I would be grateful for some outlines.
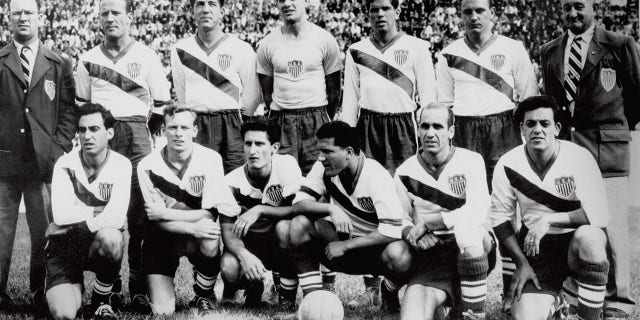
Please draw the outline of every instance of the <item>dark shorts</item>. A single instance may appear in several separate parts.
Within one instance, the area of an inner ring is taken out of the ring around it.
[[[570,274],[570,269],[568,265],[568,253],[570,244],[573,238],[574,232],[560,234],[549,234],[543,237],[540,243],[540,254],[534,257],[527,256],[527,260],[533,269],[537,277],[542,290],[538,290],[530,280],[523,289],[523,293],[541,293],[556,296],[560,293],[564,281]],[[529,229],[523,226],[518,235],[518,243],[520,248],[524,248],[524,239]]]
[[[498,159],[508,151],[521,144],[522,140],[520,134],[519,126],[514,118],[513,109],[499,113],[485,116],[455,116],[455,134],[453,140],[453,144],[481,154],[485,162],[488,185],[490,189],[494,169]]]
[[[198,127],[198,133],[194,141],[216,151],[222,156],[225,175],[226,174],[244,164],[243,138],[241,135],[241,128],[242,122],[240,110],[224,110],[208,113],[197,113],[196,123]]]
[[[247,250],[256,256],[262,262],[266,269],[279,272],[281,277],[290,279],[292,278],[296,278],[296,270],[292,260],[289,257],[285,249],[281,248],[278,243],[278,240],[275,234],[275,229],[268,233],[262,233],[250,232],[244,237],[242,239]]]
[[[91,270],[91,263],[89,260],[90,249],[95,238],[95,233],[75,233],[72,234],[49,236],[45,247],[46,259],[46,273],[45,288],[48,290],[60,284],[84,284],[83,271],[87,270]]]
[[[144,238],[142,249],[142,270],[145,275],[158,274],[170,277],[174,277],[179,264],[180,257],[186,256],[192,264],[196,264],[195,260],[200,258],[200,240],[188,235],[171,233],[163,230],[156,226],[150,226],[146,231]]]
[[[320,107],[304,108],[292,110],[271,110],[269,114],[269,119],[276,122],[281,128],[281,146],[278,153],[291,155],[296,158],[304,176],[311,170],[311,168],[318,158],[319,153],[318,140],[315,135],[318,129],[325,123],[331,122],[327,114],[326,107]]]
[[[415,123],[415,117],[413,113],[380,113],[365,109],[361,109],[359,118],[356,127],[358,144],[367,157],[375,159],[380,163],[393,175],[397,167],[410,157],[416,154],[417,148],[417,139]]]
[[[458,259],[460,250],[455,240],[455,236],[451,234],[438,236],[443,242],[442,244],[427,250],[418,250],[412,249],[412,266],[409,275],[408,285],[417,284],[442,290],[447,294],[448,301],[458,301],[460,296],[460,279],[457,269]],[[489,273],[494,269],[496,262],[496,242],[494,239],[491,249],[488,254]]]

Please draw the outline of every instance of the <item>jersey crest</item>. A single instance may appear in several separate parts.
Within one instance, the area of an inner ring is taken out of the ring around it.
[[[408,50],[404,50],[400,49],[401,50],[395,50],[394,52],[394,56],[395,62],[399,65],[403,65],[408,60],[408,56],[409,54]]]
[[[232,60],[232,56],[227,54],[221,54],[219,55],[218,56],[218,64],[221,70],[226,71],[231,65]]]
[[[283,199],[283,188],[282,186],[278,184],[279,185],[273,185],[269,187],[266,191],[266,194],[269,200],[273,202],[278,203],[282,201]]]
[[[565,177],[567,176],[563,177],[557,178],[555,180],[555,188],[556,192],[565,198],[567,198],[572,194],[574,193],[575,189],[575,181],[573,177],[574,176]]]
[[[602,68],[600,73],[600,77],[601,83],[605,91],[609,92],[613,88],[616,83],[616,71],[611,68]]]
[[[44,86],[45,92],[52,102],[54,98],[56,91],[56,87],[55,82],[51,80],[45,79]]]
[[[100,196],[104,201],[108,202],[110,199],[112,191],[113,183],[99,183],[99,185],[98,187]]]
[[[499,70],[500,70],[503,68],[505,61],[505,55],[501,54],[495,54],[490,56],[491,65],[492,65],[494,69]]]
[[[301,74],[303,70],[303,62],[299,60],[293,60],[288,62],[287,69],[287,73],[294,77],[294,78],[298,78]]]
[[[199,175],[201,176],[195,176],[189,177],[189,181],[190,187],[193,192],[197,194],[201,194],[206,181],[206,179],[204,175]]]
[[[455,175],[448,178],[449,187],[452,192],[457,196],[461,196],[465,194],[466,192],[466,179],[464,175]]]
[[[142,67],[141,64],[137,63],[131,63],[127,64],[127,71],[129,76],[133,79],[134,79],[140,76]]]
[[[358,205],[363,209],[367,211],[375,211],[375,208],[372,199],[369,197],[359,197],[361,198],[357,198]]]

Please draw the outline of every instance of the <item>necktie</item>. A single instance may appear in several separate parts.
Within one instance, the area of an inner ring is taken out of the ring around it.
[[[580,72],[582,68],[581,57],[581,36],[575,37],[570,49],[568,63],[568,72],[564,80],[564,86],[566,93],[567,100],[570,102],[574,101],[577,93],[577,86],[580,79]]]
[[[21,51],[20,58],[21,62],[21,66],[27,86],[28,87],[29,86],[30,78],[30,72],[29,70],[30,60],[32,57],[32,53],[31,49],[27,46],[24,46]]]

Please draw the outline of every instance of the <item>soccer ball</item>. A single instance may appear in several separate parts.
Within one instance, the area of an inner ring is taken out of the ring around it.
[[[317,290],[306,295],[302,301],[298,310],[298,320],[342,320],[344,317],[344,311],[342,303],[338,297],[332,292],[324,290]]]

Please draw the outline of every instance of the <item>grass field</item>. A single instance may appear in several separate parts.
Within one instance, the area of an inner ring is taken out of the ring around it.
[[[16,310],[10,313],[0,313],[0,320],[7,319],[33,319],[29,311],[28,272],[29,246],[28,231],[23,214],[20,219],[15,245],[8,289],[8,293],[17,305]],[[157,317],[164,319],[180,319],[195,318],[186,306],[193,295],[191,287],[193,281],[191,277],[191,269],[187,261],[183,257],[176,281],[176,300],[178,312],[174,316],[168,317]],[[633,207],[631,211],[630,227],[632,236],[630,240],[632,273],[632,288],[635,298],[640,296],[640,234],[640,207]],[[499,283],[499,266],[497,266],[489,279],[489,292],[488,319],[495,319],[499,320],[508,319],[499,312],[501,287]],[[228,309],[221,309],[212,317],[216,319],[242,320],[255,319],[269,319],[273,314],[273,310],[268,309],[258,312],[244,310],[239,307]],[[363,287],[361,277],[349,276],[339,274],[336,283],[337,290],[342,301],[346,302],[356,295]],[[375,320],[389,318],[372,308],[360,310],[346,310],[346,319],[360,319]],[[148,318],[129,314],[122,314],[122,318],[135,320]],[[85,273],[86,284],[89,289],[93,280],[92,273]],[[632,315],[632,319],[640,319],[640,310],[636,310]],[[127,263],[124,262],[121,274],[127,275],[128,269]],[[221,295],[221,283],[217,283],[216,288],[217,297]],[[127,277],[122,277],[126,285]]]

